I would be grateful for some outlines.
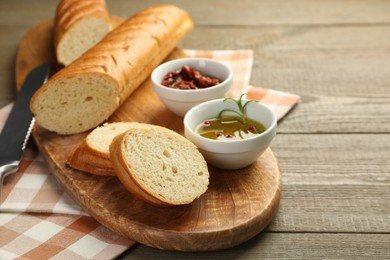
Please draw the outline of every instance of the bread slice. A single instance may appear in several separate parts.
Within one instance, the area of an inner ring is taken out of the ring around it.
[[[55,18],[54,43],[56,55],[58,63],[62,64],[66,66],[81,56],[86,51],[100,41],[111,29],[109,14],[104,0],[60,0],[56,10]]]
[[[116,175],[109,157],[109,147],[114,137],[132,128],[148,127],[150,125],[133,122],[114,122],[112,123],[106,123],[90,132],[80,145],[79,145],[69,157],[67,163],[73,168],[96,175],[101,175],[116,176]]]
[[[115,137],[110,146],[110,158],[118,177],[125,187],[138,198],[153,205],[163,207],[177,205],[189,204],[206,192],[209,184],[209,174],[206,162],[202,155],[197,149],[195,145],[179,134],[166,128],[152,125],[148,128],[133,128]]]
[[[63,135],[80,133],[94,128],[103,123],[150,74],[154,68],[164,60],[180,41],[193,27],[193,23],[187,12],[175,6],[169,5],[160,5],[147,8],[125,21],[109,33],[101,41],[86,52],[78,59],[66,67],[62,69],[47,81],[34,95],[31,100],[30,107],[35,117],[37,124],[46,129]]]

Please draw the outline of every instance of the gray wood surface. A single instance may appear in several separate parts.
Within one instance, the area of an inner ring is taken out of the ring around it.
[[[301,103],[279,124],[278,135],[271,147],[278,158],[283,178],[283,188],[280,208],[274,220],[265,231],[251,240],[237,247],[219,252],[189,253],[163,251],[139,245],[125,252],[120,259],[279,259],[390,259],[390,1],[380,0],[319,1],[295,0],[260,1],[254,0],[217,0],[181,1],[163,1],[175,4],[187,10],[192,15],[197,27],[180,45],[184,48],[207,49],[254,49],[255,58],[251,81],[252,85],[295,93],[302,97]],[[19,41],[31,27],[53,16],[57,0],[0,0],[0,107],[12,101],[15,95],[15,77],[14,73],[15,57]],[[107,0],[111,14],[127,17],[147,6],[163,2],[155,0],[143,1]]]

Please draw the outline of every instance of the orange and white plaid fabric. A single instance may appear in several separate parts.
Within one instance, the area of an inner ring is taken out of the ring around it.
[[[2,201],[0,208],[0,259],[109,259],[114,258],[136,243],[130,239],[120,236],[102,225],[90,216],[68,195],[50,172],[39,152],[29,146],[25,152],[20,164],[18,172],[6,178],[3,186]],[[232,97],[237,97],[243,93],[247,93],[247,98],[257,100],[270,106],[276,113],[279,120],[299,101],[299,96],[284,92],[256,87],[251,87],[249,83],[253,61],[253,52],[249,50],[228,50],[214,51],[184,50],[189,56],[210,58],[223,61],[231,66],[234,74],[234,84],[228,95]],[[12,106],[11,104],[0,109],[0,128],[1,130]]]

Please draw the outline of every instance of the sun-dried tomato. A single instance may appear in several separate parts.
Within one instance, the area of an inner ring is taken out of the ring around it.
[[[172,88],[181,89],[195,89],[198,87],[191,81],[181,80],[179,81],[175,81],[177,82],[173,83]]]
[[[200,72],[186,65],[184,65],[181,69],[171,72],[165,75],[161,84],[168,87],[179,89],[196,89],[205,88],[209,87],[214,86],[220,83],[220,80],[216,78],[201,74]]]

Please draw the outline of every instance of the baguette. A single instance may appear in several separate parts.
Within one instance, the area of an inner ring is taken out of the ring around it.
[[[115,137],[110,146],[110,158],[117,175],[120,180],[126,189],[142,200],[153,205],[161,207],[189,204],[206,192],[209,184],[209,174],[206,162],[202,155],[192,143],[182,136],[175,132],[166,128],[152,125],[148,128],[133,128]]]
[[[56,10],[55,16],[54,45],[56,56],[58,63],[62,64],[66,66],[68,65],[79,57],[86,51],[100,41],[111,29],[109,14],[104,0],[60,0]]]
[[[40,88],[31,99],[30,107],[35,117],[37,124],[46,129],[63,135],[79,133],[89,130],[103,123],[150,74],[153,69],[165,59],[178,43],[193,27],[193,23],[189,15],[183,10],[171,5],[160,5],[146,8],[124,22],[113,30],[97,44],[68,66],[59,71]]]
[[[109,157],[109,147],[114,137],[132,128],[146,127],[149,125],[145,124],[132,122],[117,122],[113,123],[106,123],[90,132],[80,145],[79,145],[69,157],[67,161],[68,165],[75,169],[97,175],[116,176],[116,175]]]

